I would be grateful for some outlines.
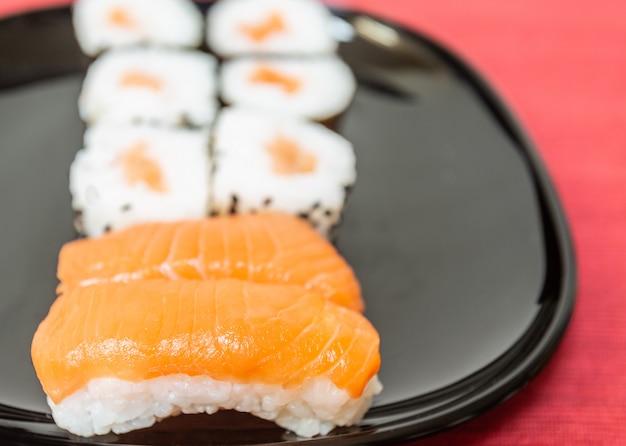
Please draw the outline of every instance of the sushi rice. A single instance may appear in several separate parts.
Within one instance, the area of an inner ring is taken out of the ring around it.
[[[79,111],[82,119],[88,123],[103,122],[130,123],[146,123],[165,125],[176,125],[207,126],[213,121],[218,105],[216,97],[216,82],[215,75],[217,63],[213,57],[198,51],[151,48],[135,48],[106,52],[91,65],[87,73],[79,99]]]
[[[324,236],[331,237],[335,226],[339,223],[347,196],[347,192],[356,182],[356,158],[351,143],[340,135],[319,124],[284,115],[274,115],[241,108],[225,108],[217,119],[214,136],[214,171],[212,187],[211,212],[218,214],[237,213],[264,210],[280,211],[304,217]]]
[[[234,59],[223,63],[220,80],[222,98],[225,103],[231,105],[238,105],[271,112],[283,113],[318,121],[324,121],[337,117],[349,107],[356,91],[356,80],[351,70],[346,63],[336,56],[304,58],[254,57]]]
[[[86,236],[97,236],[109,230],[121,229],[137,223],[149,221],[166,221],[189,218],[201,218],[206,216],[208,207],[210,162],[208,153],[209,133],[205,130],[173,129],[144,126],[128,126],[101,124],[89,128],[85,135],[85,148],[78,152],[70,169],[70,190],[72,194],[72,206],[79,214],[77,229]]]
[[[375,375],[359,398],[352,398],[345,390],[339,389],[326,377],[312,379],[300,387],[288,389],[278,385],[256,384],[241,384],[215,380],[207,376],[190,376],[182,374],[174,374],[139,382],[134,382],[111,378],[94,379],[84,388],[79,390],[56,405],[48,398],[55,422],[61,427],[81,436],[88,437],[113,432],[119,434],[151,426],[157,421],[183,413],[188,414],[203,413],[212,414],[222,409],[246,412],[275,423],[303,437],[328,434],[335,426],[346,426],[359,422],[370,406],[373,397],[383,388]]]
[[[82,50],[87,54],[93,56],[107,49],[143,44],[173,47],[197,47],[202,43],[204,31],[204,21],[201,13],[194,3],[188,0],[79,0],[74,3],[73,21],[76,37]]]
[[[216,3],[208,12],[207,40],[210,48],[221,57],[229,57],[254,54],[295,55],[314,55],[331,54],[337,49],[337,43],[332,34],[332,16],[323,4],[312,0],[223,0]]]

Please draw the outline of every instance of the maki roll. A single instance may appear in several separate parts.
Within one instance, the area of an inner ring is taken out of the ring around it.
[[[74,3],[73,20],[76,37],[83,52],[93,57],[107,49],[142,44],[149,44],[173,47],[197,47],[202,43],[204,26],[202,14],[190,0],[79,0]]]
[[[330,54],[336,50],[338,44],[331,33],[332,16],[325,6],[315,0],[221,0],[209,10],[207,39],[209,47],[218,55],[225,58],[229,57],[254,54],[279,55],[313,55]]]
[[[344,112],[349,106],[354,96],[356,89],[355,77],[346,63],[336,56],[305,58],[241,58],[228,61],[223,65],[220,79],[222,100],[228,105],[238,105],[265,111],[289,114],[321,122],[330,122]]]
[[[335,227],[339,224],[349,189],[354,185],[356,178],[355,155],[351,143],[338,134],[319,124],[287,116],[266,114],[240,108],[227,108],[219,115],[214,135],[214,173],[212,183],[211,211],[216,214],[232,214],[264,210],[273,210],[285,212],[305,218],[324,236],[332,238]]]
[[[85,135],[85,148],[78,152],[70,168],[70,189],[72,196],[72,207],[77,212],[76,227],[78,232],[87,236],[98,236],[107,231],[120,229],[142,222],[200,218],[206,216],[209,194],[210,161],[208,152],[209,136],[207,131],[201,130],[154,128],[149,126],[138,126],[134,127],[102,124],[89,128]]]
[[[79,109],[81,117],[87,122],[147,123],[167,125],[207,126],[213,121],[217,108],[215,72],[217,63],[212,56],[197,51],[150,48],[133,48],[108,52],[104,54],[91,65],[87,73],[79,99]]]

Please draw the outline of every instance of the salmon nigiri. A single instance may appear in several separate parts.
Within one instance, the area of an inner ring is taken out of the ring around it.
[[[359,284],[351,268],[331,244],[319,235],[307,223],[296,217],[280,213],[259,213],[210,218],[202,220],[170,223],[153,223],[138,225],[94,239],[83,239],[66,244],[61,251],[59,259],[58,276],[62,284],[60,290],[71,284],[90,284],[108,281],[124,281],[155,278],[180,279],[235,278],[258,283],[299,285],[318,292],[335,303],[360,311],[364,308]]]
[[[138,279],[126,283],[110,281],[86,286],[68,286],[53,305],[48,316],[39,327],[32,343],[32,361],[50,403],[56,423],[78,435],[89,436],[113,431],[119,433],[151,425],[158,419],[180,413],[213,412],[222,408],[251,412],[304,436],[326,433],[336,425],[349,425],[359,420],[381,388],[376,376],[380,363],[378,333],[361,314],[329,301],[317,292],[298,286],[253,283],[235,279],[181,280]]]

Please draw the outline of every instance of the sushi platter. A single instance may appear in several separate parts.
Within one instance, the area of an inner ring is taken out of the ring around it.
[[[6,291],[0,302],[0,440],[3,444],[174,445],[251,444],[370,444],[408,441],[446,429],[479,415],[512,396],[538,374],[551,357],[567,327],[575,302],[576,270],[571,238],[557,195],[531,141],[485,80],[463,61],[427,36],[357,11],[331,10],[313,0],[220,0],[214,4],[177,0],[140,1],[80,0],[72,7],[36,11],[0,20],[0,204],[4,210],[0,278]]]

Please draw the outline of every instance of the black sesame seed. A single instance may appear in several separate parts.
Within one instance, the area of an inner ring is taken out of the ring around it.
[[[315,210],[321,206],[321,203],[318,201],[314,203],[311,208],[313,210]]]
[[[111,231],[112,230],[112,226],[108,224],[104,227],[104,233],[107,233]]]
[[[307,220],[309,218],[309,214],[305,212],[300,212],[302,213],[298,213],[297,216],[303,219]]]
[[[263,206],[265,207],[269,207],[272,203],[272,199],[271,197],[267,197],[263,202]]]
[[[132,208],[132,206],[129,202],[121,207],[121,212],[127,212],[131,210]]]
[[[330,240],[335,246],[337,242],[339,225],[337,224],[333,224],[328,230],[328,236],[329,242]]]
[[[326,217],[331,217],[333,215],[333,211],[330,209],[326,209],[324,213]]]
[[[237,213],[238,199],[238,198],[236,194],[233,194],[231,200],[231,206],[229,212],[232,216],[233,215]]]

